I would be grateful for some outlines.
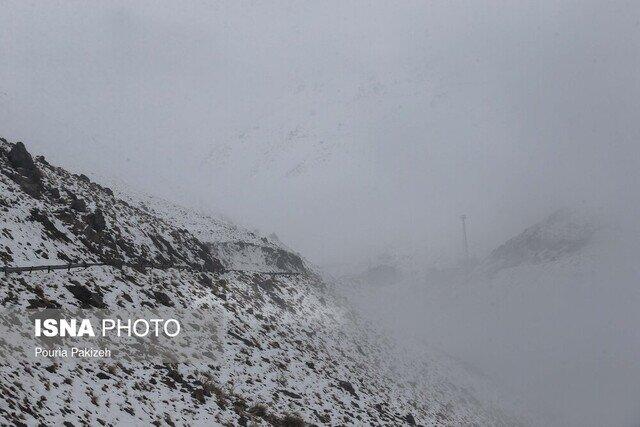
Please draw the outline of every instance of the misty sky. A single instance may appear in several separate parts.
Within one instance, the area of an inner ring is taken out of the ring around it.
[[[389,2],[375,1],[337,2],[23,2],[0,1],[0,136],[25,141],[30,149],[73,171],[112,177],[157,195],[204,210],[217,212],[272,233],[320,264],[355,258],[377,251],[388,243],[426,246],[455,256],[459,239],[459,213],[469,214],[472,251],[480,255],[557,207],[567,204],[637,200],[640,123],[640,2]]]

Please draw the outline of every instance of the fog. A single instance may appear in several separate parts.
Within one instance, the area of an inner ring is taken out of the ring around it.
[[[222,214],[267,233],[274,233],[317,265],[356,269],[397,248],[413,254],[421,268],[454,265],[461,255],[459,214],[468,215],[471,256],[481,260],[495,247],[560,207],[603,206],[614,224],[637,214],[640,150],[640,4],[636,2],[513,1],[498,4],[474,2],[248,2],[53,2],[41,3],[0,1],[0,134],[10,140],[23,140],[31,150],[55,163],[95,177],[106,177],[198,210]],[[530,377],[510,384],[534,400],[551,387]],[[448,342],[450,349],[481,365],[485,352],[471,353]],[[570,411],[593,409],[593,401],[576,394]],[[619,298],[613,298],[606,310],[632,312]],[[614,424],[631,423],[627,413],[607,419]],[[623,330],[636,325],[636,317],[621,318]],[[449,331],[463,341],[468,337],[454,324]],[[493,338],[509,341],[525,329]],[[620,286],[627,292],[632,282],[626,275]],[[623,335],[615,344],[623,344],[631,337]],[[522,370],[524,361],[508,372]]]

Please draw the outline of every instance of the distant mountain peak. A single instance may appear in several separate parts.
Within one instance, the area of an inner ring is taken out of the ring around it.
[[[494,272],[502,269],[514,267],[525,263],[536,264],[554,261],[577,252],[582,248],[588,245],[597,229],[597,222],[593,217],[571,209],[560,209],[534,225],[529,227],[519,234],[493,250],[484,266],[490,266],[489,270]]]

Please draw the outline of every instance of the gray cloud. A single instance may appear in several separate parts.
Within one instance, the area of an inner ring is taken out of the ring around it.
[[[220,211],[276,233],[321,263],[349,257],[392,240],[429,240],[452,252],[458,213],[468,212],[476,250],[480,253],[559,203],[626,191],[628,181],[637,178],[638,94],[637,7],[630,3],[517,2],[496,8],[480,4],[404,2],[400,5],[380,2],[264,3],[247,2],[170,4],[113,2],[107,4],[3,2],[0,33],[2,40],[0,123],[6,136],[25,140],[60,164],[117,177],[149,191],[203,209]]]

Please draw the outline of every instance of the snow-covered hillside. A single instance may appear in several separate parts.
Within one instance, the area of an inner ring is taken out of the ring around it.
[[[565,209],[554,213],[540,222],[528,228],[517,236],[509,240],[494,250],[484,264],[483,268],[492,272],[519,266],[525,264],[541,264],[557,260],[576,253],[585,246],[589,244],[597,228],[597,218],[587,217],[571,210]]]
[[[617,218],[583,211],[560,211],[524,231],[495,250],[476,271],[453,292],[452,297],[444,306],[442,322],[451,326],[448,338],[441,335],[441,339],[502,381],[523,394],[538,413],[547,415],[545,425],[566,426],[635,425],[640,418],[640,412],[634,402],[640,394],[640,387],[635,379],[640,376],[640,365],[637,356],[640,352],[640,317],[637,308],[640,303],[640,273],[636,257],[640,250],[640,239],[634,228],[620,227],[623,222]]]
[[[81,175],[73,175],[38,158],[34,161],[22,145],[0,141],[0,259],[8,266],[25,266],[96,261],[135,265],[121,268],[106,266],[75,270],[3,275],[0,279],[0,300],[5,308],[79,307],[121,308],[195,307],[222,310],[227,320],[221,359],[214,364],[146,364],[119,360],[77,364],[44,362],[32,363],[20,354],[5,353],[0,365],[0,423],[20,425],[276,425],[291,426],[308,424],[325,425],[514,425],[520,421],[500,409],[499,402],[459,364],[437,353],[426,353],[409,363],[385,340],[371,332],[352,310],[315,274],[311,273],[305,261],[272,238],[262,238],[213,218],[155,202],[130,199]],[[255,272],[264,270],[301,273],[291,277]],[[138,268],[138,264],[153,264],[153,268]],[[242,273],[228,268],[250,270]]]
[[[282,271],[297,272],[308,272],[316,269],[307,262],[297,253],[283,244],[274,233],[268,236],[261,235],[257,230],[249,230],[235,224],[223,217],[206,214],[157,198],[138,192],[120,184],[115,184],[114,193],[117,197],[151,215],[168,221],[177,227],[188,230],[201,241],[206,243],[214,256],[222,262],[226,269],[235,269],[252,270],[264,272]]]
[[[403,274],[385,286],[361,286],[349,295],[360,307],[395,333],[419,337],[472,365],[523,398],[536,415],[538,425],[568,426],[634,425],[640,417],[634,402],[640,394],[640,387],[636,380],[640,375],[640,364],[636,355],[640,353],[640,315],[637,308],[640,303],[640,273],[637,262],[640,240],[637,229],[602,209],[579,210],[560,210],[543,219],[497,247],[471,271],[459,268],[424,270],[423,275]]]

